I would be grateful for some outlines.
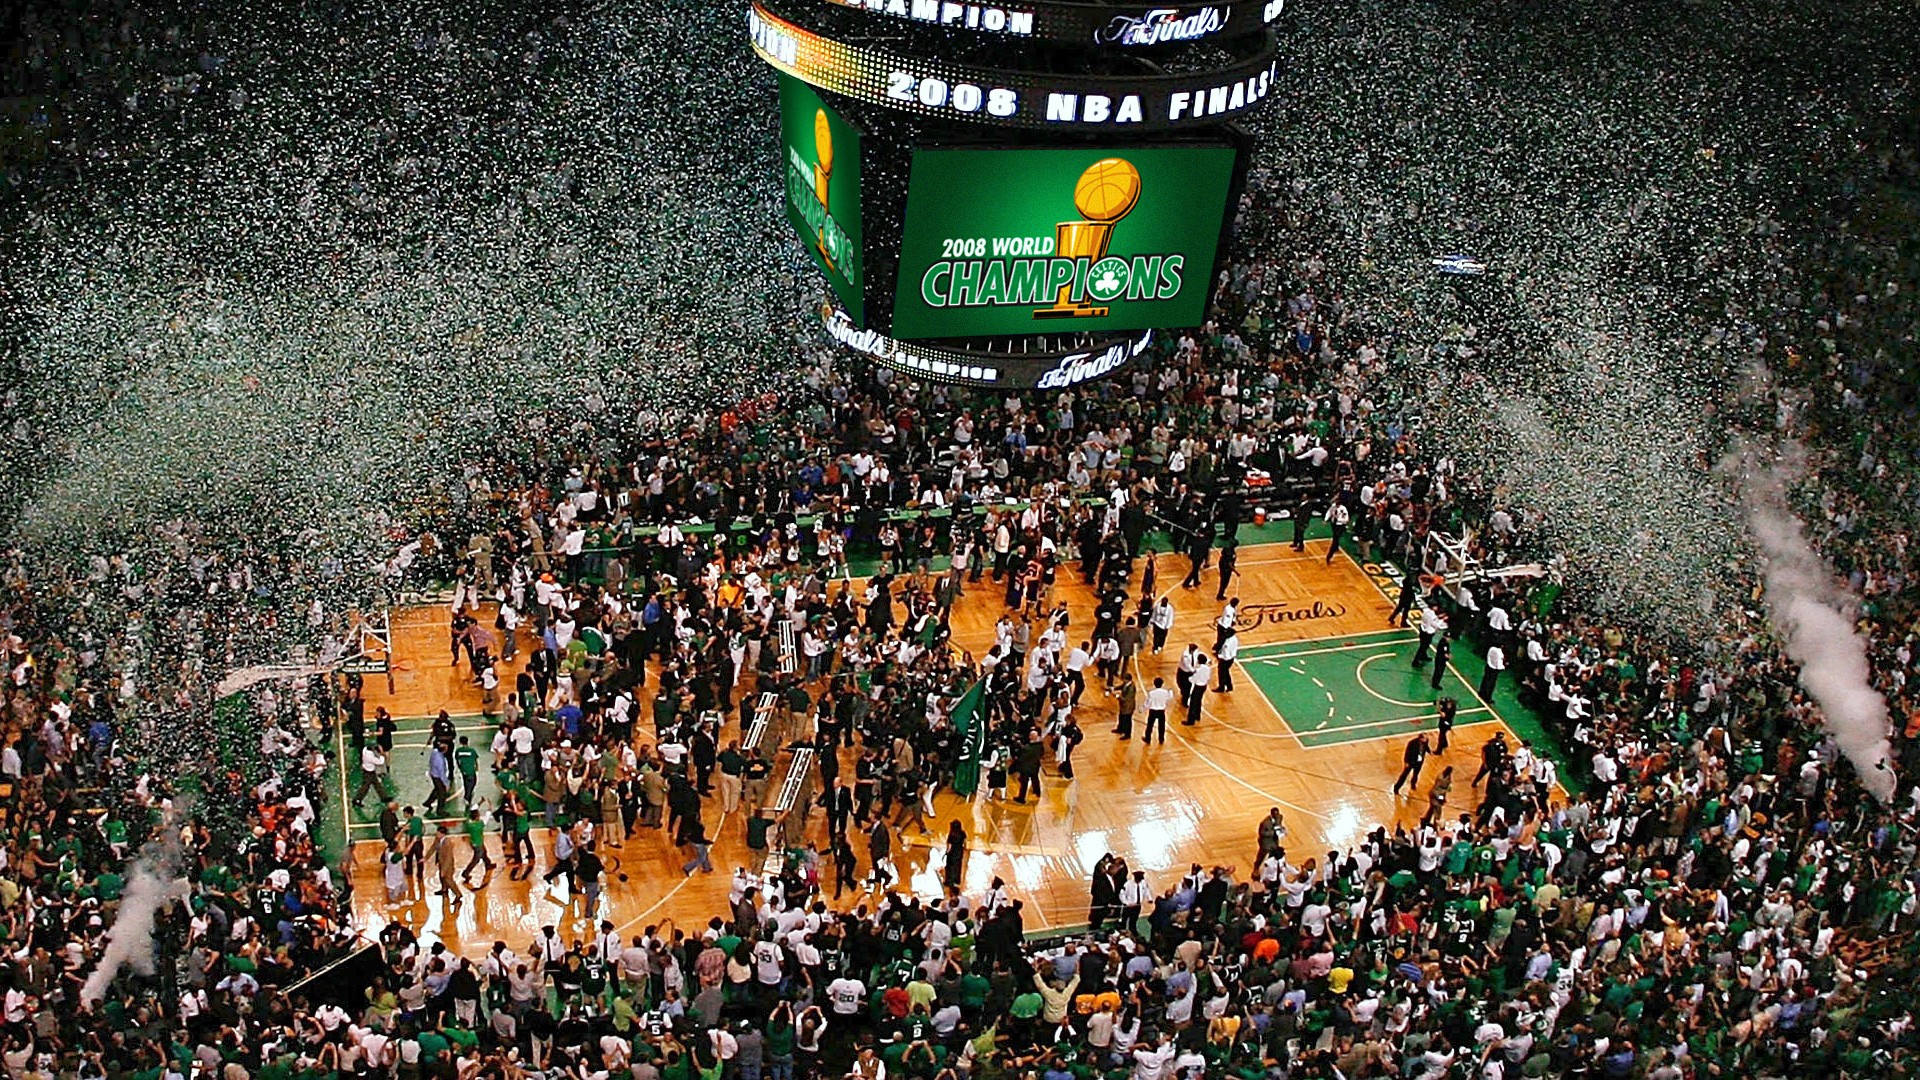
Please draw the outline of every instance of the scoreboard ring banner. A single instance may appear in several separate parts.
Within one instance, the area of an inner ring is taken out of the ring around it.
[[[810,0],[820,6],[852,10],[879,21],[897,21],[1014,40],[1047,40],[1108,47],[1137,48],[1221,39],[1255,32],[1273,24],[1283,12],[1286,0],[1241,0],[1232,3],[1184,4],[1105,3],[1068,0]]]
[[[1088,77],[967,65],[898,55],[882,49],[831,39],[778,16],[756,0],[749,10],[749,30],[754,51],[770,65],[813,86],[862,102],[933,119],[1008,128],[1125,134],[1213,126],[1259,107],[1271,91],[1278,72],[1277,41],[1269,31],[1254,54],[1226,67],[1196,74]]]
[[[843,347],[863,354],[888,367],[914,377],[945,384],[990,388],[1056,390],[1106,376],[1126,366],[1150,349],[1154,335],[1151,329],[1106,340],[1082,349],[1046,354],[1016,354],[975,352],[895,340],[876,331],[859,329],[844,311],[829,302],[819,310],[827,335]]]

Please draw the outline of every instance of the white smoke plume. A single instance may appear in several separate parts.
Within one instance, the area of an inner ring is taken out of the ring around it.
[[[1786,490],[1794,455],[1778,456],[1769,463],[1750,447],[1743,456],[1747,523],[1763,559],[1762,570],[1768,612],[1787,656],[1799,666],[1799,680],[1821,709],[1825,726],[1855,770],[1861,785],[1884,804],[1892,798],[1897,781],[1892,767],[1887,703],[1872,685],[1866,643],[1855,630],[1855,603],[1830,567],[1813,548],[1802,522],[1787,505]]]
[[[180,875],[181,845],[176,814],[169,814],[159,835],[145,844],[128,868],[127,882],[115,920],[107,935],[107,943],[97,965],[84,984],[81,993],[82,1004],[91,1007],[102,1001],[114,978],[129,966],[140,975],[153,975],[157,962],[155,927],[159,914],[168,904],[186,899],[190,891],[188,884]]]

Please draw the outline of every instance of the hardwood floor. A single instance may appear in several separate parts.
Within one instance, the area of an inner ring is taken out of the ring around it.
[[[1167,743],[1151,747],[1112,736],[1112,700],[1091,686],[1077,716],[1088,737],[1075,755],[1076,779],[1067,783],[1049,768],[1038,800],[1026,805],[941,794],[936,835],[957,817],[971,836],[965,888],[975,893],[999,875],[1026,904],[1030,929],[1085,923],[1088,877],[1104,853],[1119,853],[1160,887],[1194,863],[1250,869],[1258,820],[1278,806],[1291,830],[1287,843],[1295,863],[1349,846],[1378,823],[1416,823],[1427,808],[1427,788],[1444,765],[1460,769],[1450,812],[1472,808],[1477,795],[1467,784],[1483,741],[1503,725],[1485,722],[1456,729],[1450,752],[1430,762],[1415,797],[1395,799],[1390,791],[1411,726],[1394,725],[1328,746],[1306,746],[1253,682],[1237,672],[1235,692],[1208,694],[1205,717],[1196,728],[1173,723]],[[609,882],[594,923],[586,921],[580,904],[534,878],[516,883],[498,872],[458,906],[429,895],[389,907],[380,881],[377,842],[355,844],[355,907],[371,930],[396,917],[472,956],[501,940],[520,949],[547,923],[582,937],[602,917],[629,935],[670,917],[692,927],[725,910],[730,871],[761,860],[745,843],[745,817],[720,814],[716,800],[707,809],[715,874],[682,875],[683,856],[658,830],[644,830],[608,855]],[[1327,563],[1324,539],[1298,554],[1282,544],[1243,548],[1232,592],[1242,597],[1242,647],[1374,633],[1385,630],[1392,605],[1345,554]],[[448,659],[445,607],[394,613],[395,692],[380,678],[367,679],[367,700],[400,716],[480,712],[480,693]],[[1135,678],[1171,677],[1179,651],[1188,640],[1211,646],[1218,580],[1210,569],[1200,589],[1178,588],[1187,565],[1180,555],[1160,556],[1159,588],[1170,589],[1178,617],[1163,656],[1142,655]],[[955,605],[955,643],[979,655],[990,647],[1002,591],[983,580]],[[938,837],[909,836],[896,846],[895,863],[923,895],[938,895]],[[1077,614],[1092,610],[1091,594],[1065,572],[1058,592]],[[547,839],[535,831],[543,870],[547,862]],[[824,822],[815,814],[812,834],[824,837]]]

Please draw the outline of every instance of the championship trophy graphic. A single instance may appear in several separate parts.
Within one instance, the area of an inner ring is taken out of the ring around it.
[[[830,180],[833,163],[832,135],[828,115],[824,109],[817,109],[814,121],[814,137],[816,149],[816,162],[813,169],[814,192],[822,208],[821,225],[816,234],[816,246],[825,265],[829,270],[838,270],[826,244],[826,224],[830,219],[829,200]]]
[[[1120,158],[1107,158],[1095,162],[1084,171],[1075,185],[1074,203],[1084,220],[1057,223],[1055,254],[1059,258],[1086,259],[1089,266],[1099,262],[1107,253],[1114,228],[1135,206],[1141,193],[1141,179],[1136,167]],[[1051,319],[1107,316],[1110,308],[1072,301],[1073,283],[1060,287],[1054,304],[1033,310],[1036,319]]]

